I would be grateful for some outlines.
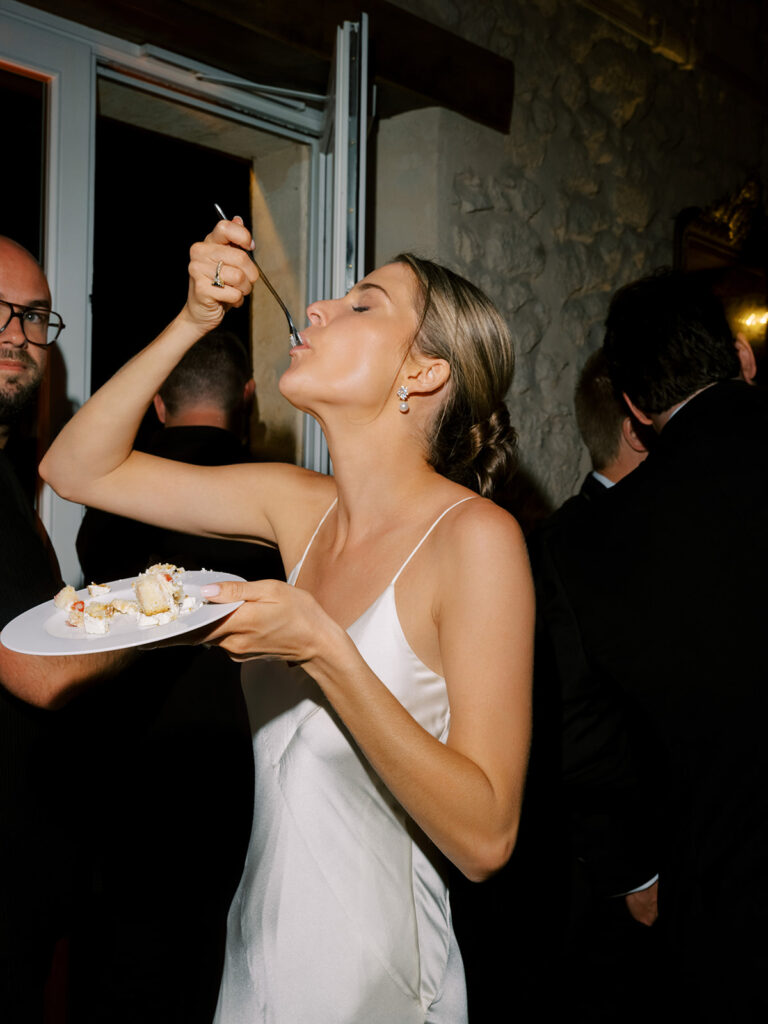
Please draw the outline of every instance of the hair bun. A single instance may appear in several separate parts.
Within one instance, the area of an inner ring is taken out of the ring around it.
[[[490,498],[495,492],[503,490],[513,475],[517,466],[517,433],[510,421],[509,410],[503,401],[486,419],[472,425],[469,431],[470,450],[467,470],[475,476],[474,488],[482,495]]]

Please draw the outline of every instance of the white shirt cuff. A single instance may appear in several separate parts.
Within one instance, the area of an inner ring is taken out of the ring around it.
[[[626,892],[619,894],[621,896],[625,896],[634,893],[638,892],[643,891],[651,887],[654,883],[658,881],[659,876],[657,872],[650,880],[643,884]]]

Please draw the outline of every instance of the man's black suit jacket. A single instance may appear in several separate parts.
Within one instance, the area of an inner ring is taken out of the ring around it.
[[[10,1021],[42,1020],[44,988],[55,944],[74,905],[74,869],[80,850],[77,837],[69,822],[71,780],[68,735],[61,725],[61,717],[17,699],[5,687],[0,673],[0,1019]],[[52,565],[36,524],[33,510],[7,454],[0,449],[0,518],[3,534],[0,544],[0,629],[16,616],[53,596],[61,585],[58,569]]]
[[[598,898],[623,894],[649,882],[657,868],[651,812],[636,767],[631,724],[625,714],[623,696],[591,664],[569,599],[548,552],[566,530],[569,542],[580,545],[579,524],[589,522],[610,491],[590,473],[579,491],[541,525],[528,541],[537,594],[535,687],[552,695],[561,713],[561,780],[571,855],[581,864],[590,888]]]
[[[669,977],[683,1008],[704,1020],[743,1021],[766,1019],[765,970],[768,960],[768,747],[765,737],[768,697],[768,649],[766,645],[766,587],[768,583],[768,395],[739,381],[712,385],[689,401],[666,425],[646,462],[617,486],[587,515],[577,515],[549,538],[545,556],[576,625],[587,664],[623,701],[635,733],[643,738],[642,776],[652,782],[661,817],[659,924],[667,941]]]

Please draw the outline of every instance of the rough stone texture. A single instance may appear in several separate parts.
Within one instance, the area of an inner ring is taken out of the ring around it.
[[[707,67],[687,70],[571,0],[397,0],[407,9],[515,61],[515,102],[509,133],[504,136],[440,109],[414,111],[382,123],[378,141],[375,246],[377,262],[406,244],[448,264],[487,290],[507,319],[517,341],[518,367],[508,401],[520,433],[524,474],[554,507],[576,490],[589,465],[571,413],[573,388],[581,365],[602,340],[602,325],[610,296],[617,287],[673,259],[674,217],[687,206],[705,206],[737,190],[755,170],[767,181],[768,153],[764,105]],[[698,9],[695,47],[713,50],[722,38],[725,58],[757,69],[768,26],[752,0],[732,6],[726,19],[713,0],[679,0],[657,6],[684,42],[689,13]],[[653,14],[655,0],[639,7]]]

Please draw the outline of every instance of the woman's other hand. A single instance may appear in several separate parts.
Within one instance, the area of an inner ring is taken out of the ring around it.
[[[204,333],[217,328],[229,308],[241,306],[258,278],[258,270],[248,254],[254,246],[252,236],[237,216],[233,221],[220,220],[205,240],[194,244],[190,251],[188,298],[181,315]]]
[[[343,638],[347,635],[327,614],[313,597],[305,591],[276,580],[261,580],[253,582],[224,582],[201,587],[201,595],[211,603],[226,603],[242,600],[243,604],[214,627],[204,638],[205,644],[215,644],[227,651],[233,660],[244,661],[256,658],[275,658],[294,663],[304,663],[318,656],[336,636]]]

